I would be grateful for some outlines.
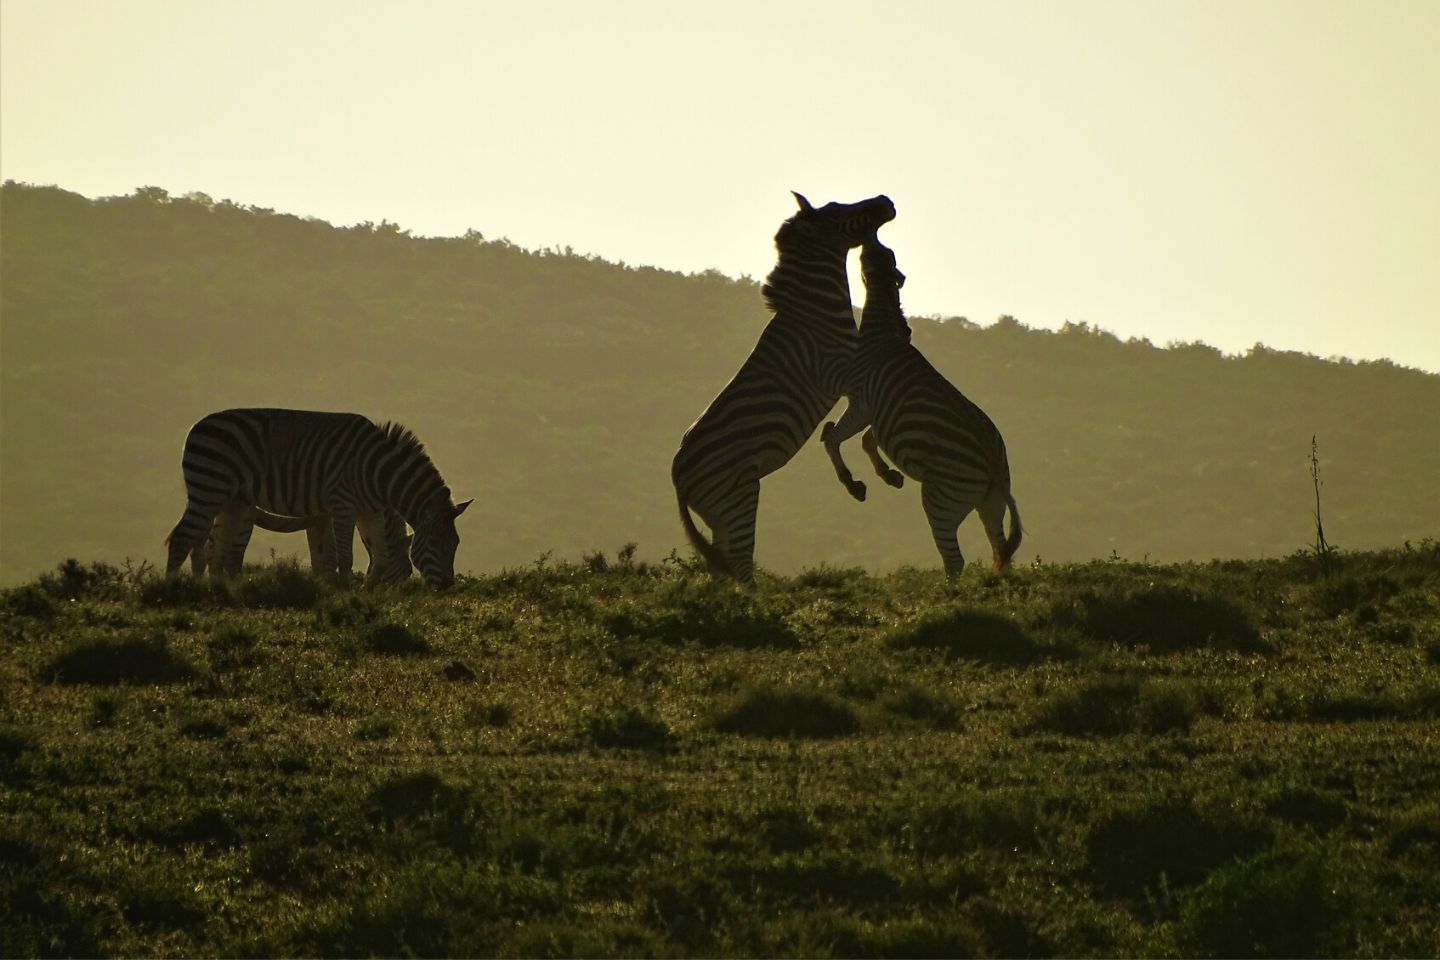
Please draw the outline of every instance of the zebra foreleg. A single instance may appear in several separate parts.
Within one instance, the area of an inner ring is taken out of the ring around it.
[[[334,579],[338,585],[345,586],[349,584],[353,566],[353,545],[355,526],[355,516],[352,512],[342,509],[332,509],[330,514],[331,554],[335,561]]]
[[[945,497],[935,485],[921,483],[922,505],[930,525],[933,539],[940,554],[947,578],[954,579],[960,576],[965,566],[965,561],[958,542],[958,528],[973,508],[968,504]]]
[[[839,480],[853,498],[862,503],[866,498],[866,487],[863,482],[856,480],[845,462],[840,448],[841,444],[869,426],[871,419],[868,410],[851,399],[844,413],[838,422],[827,422],[821,431],[821,439]]]
[[[887,484],[897,489],[903,487],[904,475],[890,466],[883,458],[878,447],[878,441],[875,436],[873,429],[867,430],[862,439],[862,446],[869,457],[876,472]]]

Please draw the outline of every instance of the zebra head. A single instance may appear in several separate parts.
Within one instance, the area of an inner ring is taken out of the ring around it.
[[[783,250],[787,242],[800,241],[833,249],[846,250],[859,246],[867,237],[873,236],[879,227],[895,218],[896,210],[892,201],[884,195],[848,204],[832,202],[816,208],[800,193],[792,191],[800,211],[784,223],[776,237],[776,244]]]
[[[474,501],[468,500],[458,505],[452,505],[447,496],[425,510],[414,525],[414,533],[410,548],[411,560],[428,586],[437,589],[447,589],[454,581],[454,560],[459,542],[454,520]]]
[[[876,290],[900,289],[904,285],[905,276],[897,267],[894,252],[878,240],[878,237],[873,234],[863,241],[860,258],[863,281],[867,291]]]

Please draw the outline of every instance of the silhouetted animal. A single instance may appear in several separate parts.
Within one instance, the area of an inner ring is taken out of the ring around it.
[[[988,416],[941,375],[911,343],[911,331],[900,307],[899,290],[905,278],[896,266],[894,253],[873,236],[862,245],[861,264],[866,290],[858,347],[847,387],[848,406],[838,422],[826,423],[821,436],[841,482],[857,500],[865,500],[865,485],[853,478],[841,455],[840,444],[873,423],[861,442],[878,474],[893,487],[904,481],[879,455],[882,450],[903,472],[921,484],[922,503],[948,576],[958,576],[965,563],[957,541],[957,528],[972,510],[977,509],[992,547],[995,571],[1006,567],[1021,543],[1021,523],[1013,496],[1006,448],[1000,433]],[[1004,515],[1007,505],[1012,516],[1009,537],[1004,536]]]
[[[797,192],[798,213],[783,223],[774,238],[779,260],[761,289],[773,317],[741,369],[686,432],[672,463],[672,478],[686,535],[713,573],[730,575],[745,583],[753,582],[755,526],[761,478],[787,464],[842,394],[857,340],[846,269],[847,252],[896,215],[893,203],[884,195],[851,204],[830,203],[817,209]],[[712,529],[713,543],[707,542],[692,519],[691,509]]]
[[[455,505],[441,475],[414,434],[397,423],[378,425],[358,414],[271,409],[234,409],[207,415],[191,428],[185,442],[182,467],[187,493],[187,508],[168,538],[167,572],[174,573],[189,555],[197,574],[205,569],[204,546],[217,515],[225,511],[234,530],[242,522],[233,514],[248,510],[251,504],[275,514],[300,517],[328,514],[331,524],[327,546],[336,558],[337,577],[347,583],[353,560],[353,532],[357,516],[393,510],[415,530],[409,555],[427,584],[444,588],[454,581],[454,559],[459,540],[454,521],[470,502]]]

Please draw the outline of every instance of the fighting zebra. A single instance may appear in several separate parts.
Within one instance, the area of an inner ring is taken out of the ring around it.
[[[206,566],[225,574],[238,574],[242,567],[244,555],[254,528],[283,533],[304,530],[307,534],[312,570],[316,575],[337,576],[337,566],[334,554],[329,551],[330,516],[324,515],[305,517],[282,517],[251,506],[246,510],[221,510],[206,546]],[[408,579],[413,569],[409,556],[410,538],[403,519],[393,511],[387,510],[379,514],[361,514],[356,516],[356,528],[369,557],[365,579],[367,584],[400,582]]]
[[[855,499],[865,500],[865,484],[853,478],[842,457],[839,445],[873,423],[861,442],[877,473],[890,485],[900,487],[904,478],[883,461],[881,450],[905,473],[920,483],[922,504],[948,577],[958,576],[965,563],[956,538],[958,527],[973,509],[978,511],[992,548],[995,571],[1007,566],[1021,543],[1021,521],[1010,488],[1011,479],[1004,440],[990,418],[940,374],[910,342],[911,332],[900,305],[899,290],[906,278],[897,268],[893,252],[872,235],[862,246],[861,265],[866,291],[858,346],[847,392],[848,406],[838,422],[827,423],[820,435],[840,480]],[[1012,519],[1008,538],[1004,532],[1004,516],[1007,505]]]
[[[753,581],[755,527],[761,478],[787,464],[843,393],[845,374],[854,356],[856,330],[846,269],[847,252],[896,215],[893,203],[884,195],[851,204],[830,203],[817,209],[797,193],[798,212],[780,226],[775,238],[779,261],[761,288],[767,308],[774,314],[742,367],[684,435],[672,464],[672,477],[685,534],[713,573],[729,575],[746,584]],[[712,529],[713,541],[708,543],[691,516],[691,509]]]
[[[454,521],[472,501],[455,505],[439,472],[415,435],[397,423],[377,425],[361,415],[275,409],[234,409],[207,415],[190,428],[181,462],[187,493],[186,510],[168,537],[167,572],[174,573],[189,555],[196,574],[205,569],[204,544],[222,510],[234,530],[242,521],[233,516],[255,506],[272,513],[303,518],[327,513],[331,521],[325,546],[335,559],[336,578],[348,583],[353,560],[353,535],[357,516],[391,510],[414,528],[409,556],[427,584],[442,589],[454,582],[454,559],[459,540]]]

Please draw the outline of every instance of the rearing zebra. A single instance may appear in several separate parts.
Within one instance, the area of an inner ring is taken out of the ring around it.
[[[896,215],[893,203],[884,195],[851,204],[830,203],[817,209],[796,192],[799,212],[783,223],[775,237],[779,260],[761,288],[767,307],[775,314],[737,374],[686,432],[672,463],[672,478],[686,535],[713,573],[730,575],[745,583],[752,582],[755,526],[761,478],[787,464],[842,394],[857,339],[846,269],[847,252]],[[690,515],[692,509],[712,529],[714,542],[707,542]]]
[[[893,252],[872,236],[862,245],[861,266],[867,292],[848,394],[848,406],[838,423],[827,423],[821,436],[841,482],[857,500],[865,499],[865,485],[853,478],[841,455],[840,444],[873,423],[862,442],[878,474],[893,486],[901,486],[902,478],[885,464],[878,451],[883,450],[903,472],[921,483],[922,503],[948,576],[958,576],[965,563],[956,538],[958,526],[977,508],[993,551],[994,570],[1003,570],[1021,544],[1021,521],[1010,488],[1011,481],[1004,439],[987,415],[947,381],[910,342],[911,331],[900,307],[899,290],[906,278],[897,268]],[[1007,505],[1011,515],[1010,535],[1004,535],[1004,515]]]
[[[244,555],[254,528],[284,533],[304,530],[307,534],[312,570],[315,575],[337,576],[335,556],[329,549],[331,522],[330,516],[286,517],[272,514],[251,505],[246,509],[221,510],[206,546],[206,567],[227,574],[238,574],[242,568]],[[409,557],[410,539],[403,519],[393,511],[387,510],[379,514],[358,514],[355,524],[369,557],[365,579],[367,584],[402,582],[414,571]]]
[[[454,582],[454,559],[459,540],[454,521],[472,501],[455,505],[439,472],[414,434],[395,422],[378,426],[361,415],[275,409],[234,409],[207,415],[193,426],[186,438],[182,466],[187,493],[187,508],[168,538],[167,572],[174,573],[189,555],[196,573],[204,570],[204,543],[219,512],[246,511],[251,504],[276,514],[304,517],[327,513],[332,523],[327,546],[336,561],[337,575],[347,582],[353,562],[353,533],[357,515],[394,510],[415,530],[409,555],[428,585],[442,589]]]

